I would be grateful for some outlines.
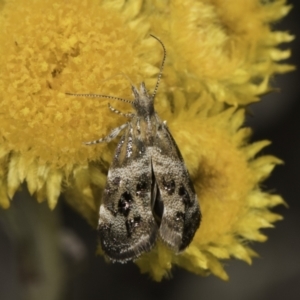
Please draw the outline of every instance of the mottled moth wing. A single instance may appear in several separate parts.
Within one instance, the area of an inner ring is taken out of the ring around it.
[[[98,230],[100,238],[101,246],[106,255],[113,261],[125,262],[137,258],[141,253],[149,251],[152,247],[156,240],[158,228],[152,213],[151,205],[152,183],[151,158],[141,139],[137,140],[135,123],[137,118],[133,118],[126,129],[125,133],[121,138],[118,144],[113,161],[108,173],[107,181],[103,197],[103,201],[100,207],[100,213]]]
[[[194,235],[200,224],[201,217],[199,203],[194,188],[180,152],[174,140],[165,123],[160,123],[154,142],[153,151],[151,156],[152,162],[152,166],[156,183],[159,190],[159,196],[157,200],[162,202],[163,211],[159,231],[160,236],[164,242],[177,252],[184,250],[190,243]]]

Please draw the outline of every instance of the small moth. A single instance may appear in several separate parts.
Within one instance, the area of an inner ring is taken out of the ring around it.
[[[123,114],[108,104],[111,111],[129,118],[130,121],[112,130],[107,137],[85,143],[87,145],[111,141],[124,129],[124,133],[117,146],[113,160],[108,172],[107,179],[100,208],[98,229],[102,250],[111,261],[123,263],[138,258],[142,253],[150,251],[159,235],[160,239],[177,253],[185,249],[192,240],[201,220],[200,208],[194,188],[181,154],[167,126],[166,121],[161,121],[154,108],[154,99],[158,88],[166,57],[166,50],[162,42],[156,37],[152,35],[162,46],[164,51],[164,55],[157,81],[153,94],[149,95],[143,82],[141,83],[139,91],[134,85],[132,89],[134,100],[132,101],[110,96],[94,94],[75,94],[67,93],[68,95],[90,97],[104,97],[131,103],[136,113]]]

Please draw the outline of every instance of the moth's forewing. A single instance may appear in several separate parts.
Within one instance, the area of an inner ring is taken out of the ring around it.
[[[145,147],[141,148],[136,146],[133,135],[132,122],[121,139],[116,150],[114,159],[109,171],[106,185],[100,210],[99,224],[98,229],[102,249],[109,258],[113,261],[125,262],[137,258],[141,253],[149,251],[155,243],[158,229],[152,213],[151,204],[151,185],[152,177],[150,157]]]
[[[159,191],[160,200],[162,203],[163,209],[159,231],[162,240],[177,252],[184,250],[189,245],[193,238],[197,229],[199,228],[201,217],[199,203],[191,180],[179,150],[166,125],[163,122],[158,128],[151,156],[153,172]]]

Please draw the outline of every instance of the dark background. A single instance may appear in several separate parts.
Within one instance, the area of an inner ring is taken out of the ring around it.
[[[148,275],[141,275],[138,268],[131,263],[125,265],[105,263],[103,258],[95,256],[96,242],[95,233],[83,219],[60,201],[60,205],[55,211],[57,219],[51,220],[46,204],[37,204],[23,194],[16,195],[11,210],[0,213],[0,300],[47,299],[68,299],[72,300],[87,299],[183,299],[187,300],[200,299],[262,300],[267,299],[300,299],[300,186],[298,182],[300,171],[300,145],[299,141],[300,129],[300,92],[299,71],[289,73],[273,78],[273,85],[281,90],[263,97],[263,101],[250,107],[253,116],[249,116],[246,124],[254,129],[253,141],[267,139],[272,141],[272,145],[265,149],[263,153],[274,155],[284,160],[286,165],[277,167],[272,175],[264,184],[264,189],[282,195],[290,207],[279,206],[273,210],[284,216],[284,220],[276,223],[276,229],[264,229],[270,239],[265,243],[253,243],[252,248],[259,253],[260,257],[253,260],[252,266],[248,266],[245,262],[234,260],[225,261],[225,266],[230,278],[229,282],[224,282],[212,275],[205,278],[189,273],[184,270],[175,268],[172,273],[172,278],[158,283],[152,281]],[[24,233],[9,223],[12,215],[34,231],[37,223],[42,247],[43,239],[50,254],[48,261],[53,262],[53,269],[50,274],[42,272],[44,261],[42,255],[38,253],[28,259],[25,253],[30,252],[30,243],[23,245],[22,251],[17,251],[19,238],[24,238]],[[57,261],[57,254],[46,227],[61,228],[61,222],[64,228],[61,237],[65,254],[62,262],[63,274],[56,275],[57,281],[51,281],[51,274],[57,274],[54,266]],[[299,36],[299,1],[288,1],[294,5],[294,9],[283,21],[275,25],[275,29],[288,31]],[[291,43],[282,46],[283,49],[292,48],[292,58],[287,62],[299,66],[300,43],[297,39]],[[28,268],[33,260],[38,266],[28,272]],[[8,231],[16,233],[18,240],[7,235]],[[24,217],[29,214],[30,222]]]

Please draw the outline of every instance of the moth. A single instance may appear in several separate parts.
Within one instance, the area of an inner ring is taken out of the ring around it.
[[[196,193],[181,154],[165,122],[160,119],[154,108],[154,100],[161,78],[166,57],[166,49],[160,39],[151,35],[161,44],[164,54],[153,95],[149,95],[143,81],[139,90],[133,85],[132,89],[134,100],[132,101],[116,97],[96,94],[77,94],[67,93],[67,95],[89,97],[103,97],[128,102],[132,104],[135,113],[124,114],[109,105],[111,111],[129,118],[128,122],[112,130],[109,135],[101,139],[84,143],[88,145],[105,142],[109,142],[118,136],[120,132],[124,131],[117,146],[112,163],[108,171],[107,180],[99,213],[99,219],[98,230],[101,246],[105,254],[111,261],[123,263],[138,258],[142,253],[150,251],[158,237],[176,253],[184,250],[191,242],[200,224],[201,216],[199,204]]]

